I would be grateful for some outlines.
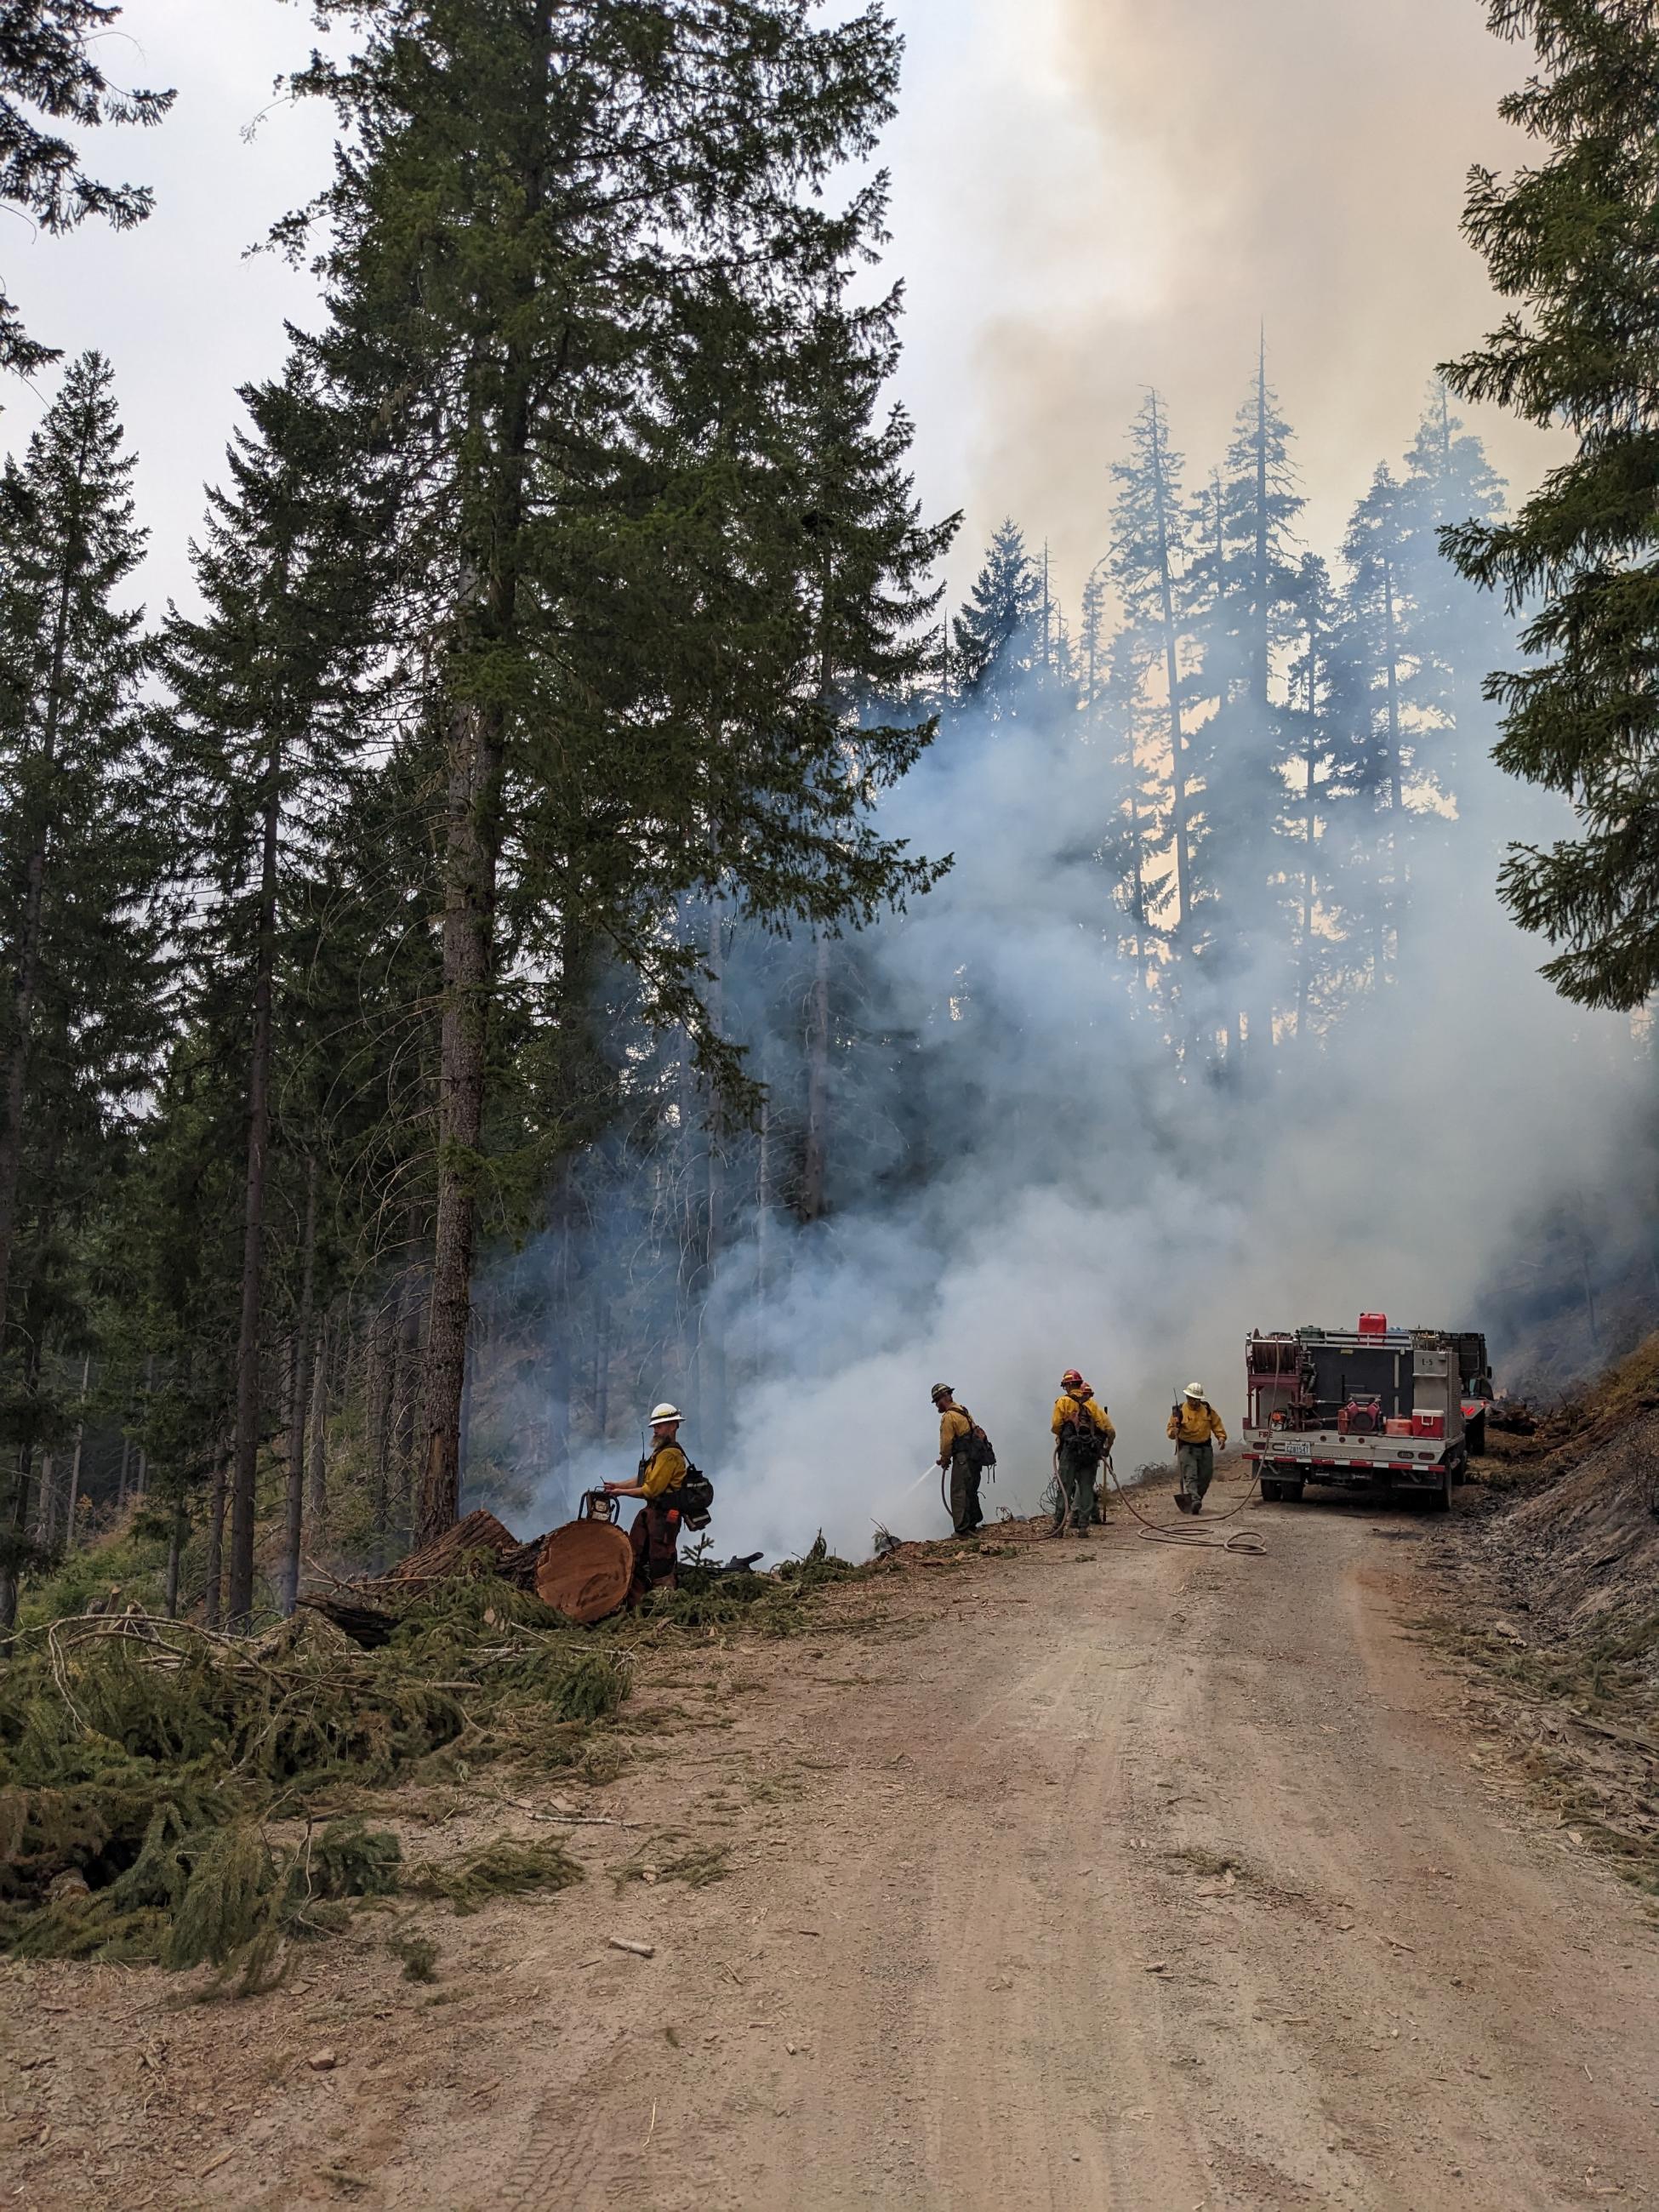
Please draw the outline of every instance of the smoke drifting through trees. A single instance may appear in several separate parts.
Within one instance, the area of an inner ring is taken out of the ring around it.
[[[1216,469],[1187,470],[1158,397],[1148,393],[1102,501],[1103,554],[1074,627],[1016,526],[999,528],[939,659],[938,741],[878,815],[885,831],[955,859],[951,876],[905,914],[827,945],[765,939],[705,908],[680,915],[686,940],[715,945],[723,1019],[770,1089],[763,1124],[718,1124],[672,1038],[647,1042],[615,998],[594,1002],[628,1106],[564,1184],[558,1242],[521,1254],[501,1275],[580,1352],[550,1422],[533,1364],[511,1380],[499,1352],[471,1480],[509,1504],[531,1487],[544,1520],[632,1449],[640,1408],[662,1389],[690,1402],[695,1454],[721,1474],[723,1523],[746,1541],[864,1543],[872,1516],[917,1529],[929,1524],[927,1384],[950,1380],[1004,1449],[1003,1499],[1031,1504],[1045,1475],[1044,1391],[1076,1359],[1119,1413],[1126,1462],[1158,1454],[1170,1393],[1194,1370],[1229,1403],[1243,1331],[1386,1304],[1403,1320],[1488,1326],[1510,1361],[1592,1359],[1593,1298],[1651,1298],[1646,1231],[1620,1220],[1650,1055],[1620,1022],[1569,1013],[1536,976],[1493,891],[1501,848],[1528,808],[1492,767],[1482,679],[1506,644],[1498,611],[1441,559],[1436,533],[1450,519],[1498,511],[1502,487],[1437,387],[1408,453],[1374,475],[1332,563],[1299,545],[1293,443],[1262,366]],[[572,1464],[538,1480],[550,1433],[572,1440]]]

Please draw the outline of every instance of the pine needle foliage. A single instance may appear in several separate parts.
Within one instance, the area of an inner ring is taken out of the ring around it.
[[[628,1695],[629,1667],[621,1652],[596,1650],[532,1596],[483,1580],[455,1583],[410,1602],[386,1648],[368,1654],[319,1639],[293,1638],[272,1656],[161,1620],[67,1621],[14,1638],[0,1674],[0,1948],[24,1955],[148,1960],[179,1967],[212,1964],[247,1990],[264,1985],[289,1939],[328,1933],[342,1923],[345,1901],[398,1887],[397,1840],[347,1820],[307,1830],[303,1843],[270,1840],[270,1824],[336,1808],[350,1790],[431,1771],[436,1760],[512,1759],[545,1769],[571,1765]],[[574,1875],[544,1856],[532,1862],[494,1861],[457,1876],[468,1899],[495,1887],[558,1887]]]
[[[1655,366],[1659,348],[1659,23],[1646,0],[1490,0],[1489,20],[1498,35],[1532,40],[1539,67],[1499,111],[1540,144],[1543,158],[1510,178],[1474,169],[1463,226],[1503,296],[1519,303],[1484,343],[1442,372],[1465,400],[1495,403],[1542,427],[1565,424],[1579,447],[1510,520],[1472,520],[1443,532],[1443,546],[1463,574],[1527,611],[1522,668],[1492,675],[1486,690],[1504,711],[1497,760],[1507,771],[1571,799],[1584,834],[1547,848],[1513,847],[1501,878],[1504,896],[1520,923],[1563,948],[1542,970],[1567,998],[1587,1005],[1632,1009],[1659,984],[1659,514],[1653,497],[1659,451]]]
[[[560,1843],[553,1840],[525,1842],[499,1838],[452,1864],[426,1864],[411,1871],[404,1886],[412,1894],[450,1901],[457,1917],[475,1913],[495,1896],[531,1892],[556,1892],[581,1880],[581,1869]]]

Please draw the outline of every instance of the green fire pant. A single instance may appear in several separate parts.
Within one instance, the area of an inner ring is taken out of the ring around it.
[[[1060,1496],[1053,1527],[1057,1531],[1062,1527],[1066,1507],[1070,1504],[1073,1526],[1080,1531],[1088,1528],[1095,1516],[1095,1478],[1097,1458],[1091,1447],[1085,1444],[1080,1449],[1062,1440],[1060,1448],[1058,1474]]]
[[[1180,1443],[1176,1451],[1181,1490],[1186,1494],[1202,1500],[1213,1480],[1213,1443],[1207,1441],[1199,1444]]]
[[[952,1455],[949,1490],[953,1530],[957,1537],[970,1535],[981,1526],[983,1516],[981,1502],[981,1473],[960,1450]]]

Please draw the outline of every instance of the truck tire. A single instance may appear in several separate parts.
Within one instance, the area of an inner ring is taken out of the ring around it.
[[[1292,1503],[1300,1503],[1304,1494],[1304,1480],[1299,1478],[1285,1480],[1281,1487],[1281,1493],[1287,1501]]]
[[[1263,1476],[1260,1481],[1261,1497],[1264,1502],[1279,1502],[1283,1495],[1283,1486],[1278,1480]]]
[[[1443,1512],[1449,1510],[1453,1477],[1450,1459],[1442,1464],[1440,1485],[1433,1490],[1423,1493],[1425,1503],[1429,1511]]]

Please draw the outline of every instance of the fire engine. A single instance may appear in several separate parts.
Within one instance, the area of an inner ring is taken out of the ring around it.
[[[1446,1510],[1452,1486],[1466,1479],[1469,1454],[1484,1449],[1486,1411],[1493,1392],[1484,1337],[1479,1334],[1390,1328],[1385,1315],[1367,1313],[1353,1331],[1304,1326],[1292,1333],[1252,1334],[1246,1344],[1248,1407],[1242,1445],[1256,1467],[1265,1500],[1297,1500],[1308,1481],[1352,1488],[1378,1485],[1422,1495],[1431,1509]]]

